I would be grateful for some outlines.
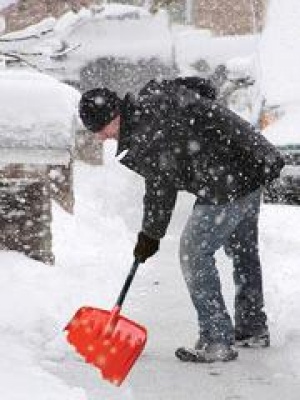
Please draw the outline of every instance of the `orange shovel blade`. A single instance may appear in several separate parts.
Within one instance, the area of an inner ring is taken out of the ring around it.
[[[101,371],[103,378],[108,380],[119,387],[124,380],[145,346],[147,338],[147,332],[144,327],[124,317],[119,314],[120,308],[116,307],[110,312],[105,310],[89,307],[82,307],[76,313],[65,329],[67,332],[67,339],[70,344],[74,346],[78,353],[82,355],[87,363],[91,363]]]

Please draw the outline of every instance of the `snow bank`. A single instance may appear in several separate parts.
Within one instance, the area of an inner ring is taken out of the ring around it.
[[[69,149],[73,147],[74,137],[74,131],[77,113],[77,105],[80,97],[79,92],[67,85],[63,84],[48,76],[37,72],[30,72],[2,70],[0,73],[0,107],[1,111],[0,120],[0,148],[24,148]]]
[[[226,62],[232,58],[239,57],[248,57],[254,53],[257,49],[259,37],[253,35],[219,37],[214,37],[209,34],[209,32],[195,29],[189,29],[187,30],[179,30],[178,32],[174,31],[175,41],[176,59],[181,68],[185,68],[202,59],[206,60],[212,68],[215,68],[218,64]]]
[[[163,12],[159,12],[154,16],[148,13],[143,14],[138,18],[134,19],[126,18],[122,19],[121,6],[115,7],[113,15],[108,14],[113,5],[107,5],[102,13],[91,15],[78,19],[76,23],[72,22],[72,28],[65,28],[65,31],[60,33],[60,38],[73,46],[80,44],[80,47],[75,51],[69,54],[69,58],[65,60],[69,75],[73,73],[75,78],[80,68],[89,62],[101,57],[111,57],[124,58],[135,62],[143,59],[156,58],[166,63],[170,64],[172,60],[172,38],[167,15]]]
[[[267,99],[269,104],[281,104],[299,99],[300,89],[300,81],[299,77],[300,63],[300,42],[298,39],[300,36],[300,9],[298,0],[272,0],[270,3],[268,16],[265,29],[262,35],[260,50],[260,56],[262,65],[263,77],[263,91]]]
[[[173,42],[167,12],[161,11],[152,16],[145,8],[119,4],[106,4],[102,6],[95,6],[90,9],[82,8],[78,14],[69,11],[57,19],[50,17],[21,31],[13,32],[3,36],[6,40],[18,37],[29,38],[23,41],[1,42],[1,51],[28,53],[27,59],[41,68],[52,68],[51,73],[59,78],[78,79],[79,70],[88,63],[102,57],[111,57],[124,58],[134,61],[152,58],[156,58],[170,65],[173,57]],[[69,52],[68,57],[63,60],[63,64],[57,60],[53,60],[50,56],[60,52],[67,43],[69,49],[77,49]],[[29,56],[36,53],[40,53],[40,57]]]
[[[264,272],[267,303],[267,307],[270,311],[270,315],[271,329],[275,343],[280,344],[288,343],[295,334],[299,336],[300,317],[299,313],[300,291],[298,283],[299,279],[299,240],[300,234],[299,219],[300,207],[273,205],[269,205],[263,207],[260,225],[261,231],[261,239],[262,261],[266,269]],[[300,352],[296,342],[295,354]],[[274,234],[280,232],[281,234]]]
[[[88,400],[82,388],[70,388],[63,383],[57,378],[40,368],[33,356],[33,352],[24,346],[24,344],[10,334],[3,334],[1,331],[0,356],[2,361],[0,363],[1,389],[1,396],[7,400],[23,400],[31,398],[42,400]],[[9,353],[7,350],[9,347]]]
[[[300,122],[300,97],[298,97],[298,101],[281,107],[282,115],[278,120],[271,124],[264,130],[264,134],[270,141],[276,145],[280,146],[289,145],[300,145],[300,128],[299,130]]]
[[[54,204],[54,245],[57,262],[56,266],[50,267],[14,252],[0,252],[0,279],[2,286],[0,297],[0,334],[1,338],[0,349],[1,396],[7,400],[26,400],[30,398],[42,400],[87,400],[81,389],[67,386],[44,369],[47,364],[68,358],[77,359],[75,354],[64,338],[63,328],[78,308],[84,305],[98,306],[107,309],[112,308],[132,261],[133,238],[120,215],[119,203],[125,200],[121,198],[123,192],[130,192],[131,173],[127,173],[113,159],[107,168],[86,166],[79,164],[75,169],[76,204],[74,216],[70,216]]]

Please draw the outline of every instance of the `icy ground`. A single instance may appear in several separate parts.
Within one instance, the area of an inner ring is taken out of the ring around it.
[[[147,327],[149,338],[145,351],[122,387],[116,388],[100,378],[96,369],[82,362],[65,341],[62,328],[80,305],[88,305],[111,308],[132,261],[131,252],[140,222],[143,185],[141,180],[111,159],[102,167],[92,167],[78,163],[75,176],[76,207],[74,216],[69,216],[54,205],[54,242],[57,259],[56,266],[51,268],[15,253],[1,252],[0,331],[0,398],[7,400],[69,400],[159,399],[254,400],[282,399],[298,400],[300,387],[300,318],[298,306],[300,300],[299,239],[300,229],[299,222],[300,208],[288,206],[263,205],[261,217],[261,251],[264,270],[266,301],[272,336],[272,348],[258,350],[242,349],[238,360],[232,363],[207,365],[181,363],[173,355],[177,346],[194,343],[197,331],[195,317],[180,271],[177,256],[179,234],[192,204],[192,197],[181,196],[168,234],[162,244],[160,253],[140,268],[123,310],[124,314]],[[220,250],[218,258],[224,293],[231,309],[233,291],[230,262]]]

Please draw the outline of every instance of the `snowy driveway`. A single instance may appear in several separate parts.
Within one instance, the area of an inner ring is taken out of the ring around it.
[[[181,198],[167,236],[162,243],[160,253],[141,266],[122,312],[148,328],[149,340],[144,353],[121,388],[116,388],[100,378],[98,371],[80,360],[66,342],[62,330],[68,320],[79,306],[88,305],[111,308],[132,261],[131,254],[140,220],[140,203],[143,192],[142,183],[118,165],[108,163],[108,167],[94,167],[78,164],[75,171],[76,203],[74,216],[67,215],[58,206],[54,206],[54,238],[57,264],[53,269],[15,253],[1,252],[0,331],[0,398],[7,400],[191,400],[298,400],[300,391],[300,292],[299,288],[300,274],[299,264],[300,208],[287,206],[263,205],[261,217],[261,251],[264,270],[266,301],[272,337],[271,349],[242,349],[238,360],[232,363],[207,365],[182,363],[174,357],[174,351],[178,346],[194,344],[197,331],[196,320],[180,270],[177,258],[177,248],[180,231],[191,206],[190,199]],[[230,262],[221,250],[217,256],[225,297],[231,310],[233,292]]]
[[[192,344],[195,340],[197,331],[195,313],[191,306],[187,291],[181,275],[177,257],[178,235],[184,220],[183,213],[188,212],[191,203],[183,198],[176,211],[170,233],[162,243],[160,253],[141,267],[124,307],[123,313],[147,327],[149,334],[149,340],[145,352],[121,388],[115,388],[98,378],[97,372],[92,368],[69,357],[60,364],[54,363],[50,364],[50,371],[62,379],[69,387],[77,386],[84,389],[88,400],[106,399],[171,400],[194,400],[204,398],[208,400],[270,400],[279,399],[298,400],[300,391],[300,317],[297,305],[300,301],[300,292],[297,284],[300,280],[299,260],[300,256],[299,237],[300,237],[299,208],[285,206],[263,205],[261,217],[261,251],[264,268],[264,276],[267,308],[269,315],[272,338],[272,345],[270,349],[242,349],[238,360],[232,363],[207,365],[182,363],[173,357],[176,347],[186,344]],[[225,296],[230,309],[232,304],[233,290],[231,277],[232,265],[221,250],[217,257]],[[123,193],[122,181],[124,186],[132,184],[131,177],[126,175],[117,166],[110,176],[90,177],[98,191],[115,175],[116,188]],[[78,183],[83,182],[88,166],[77,170]],[[97,213],[96,198],[92,198],[88,204]],[[79,187],[77,196],[85,198],[88,194]],[[135,192],[130,194],[127,200],[129,209]],[[128,242],[134,240],[134,234],[128,230]],[[122,263],[122,268],[127,272],[127,261]],[[112,201],[120,201],[110,193]],[[112,217],[112,229],[117,228]],[[118,292],[117,283],[112,290]],[[86,253],[86,263],[90,259]]]

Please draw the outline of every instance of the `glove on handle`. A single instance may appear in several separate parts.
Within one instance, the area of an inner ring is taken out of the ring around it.
[[[160,241],[159,239],[155,239],[150,237],[143,232],[141,230],[138,235],[138,239],[136,245],[134,249],[134,255],[137,260],[139,260],[139,262],[144,263],[148,258],[152,256],[157,252],[159,248]]]

